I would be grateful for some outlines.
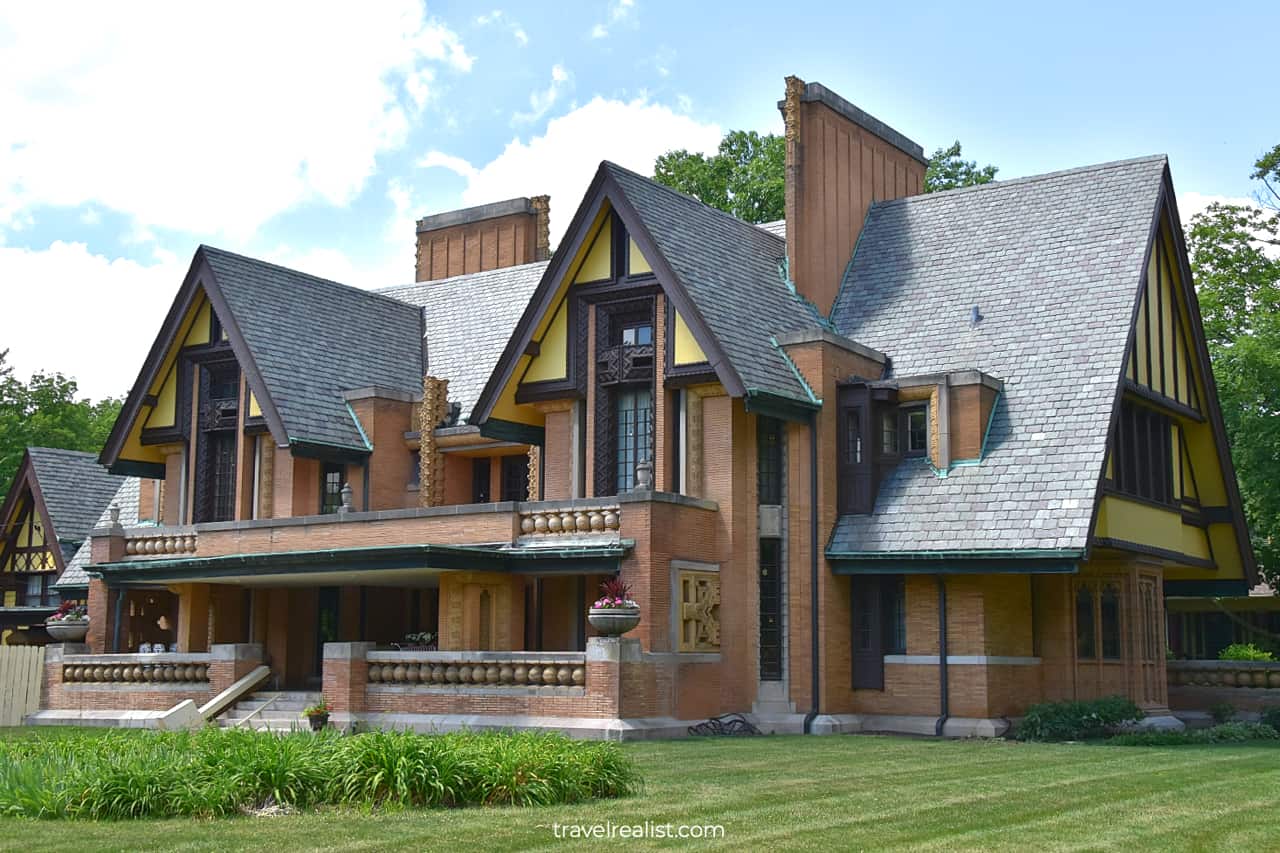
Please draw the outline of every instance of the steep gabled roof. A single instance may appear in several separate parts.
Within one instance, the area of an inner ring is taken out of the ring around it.
[[[97,462],[96,454],[59,449],[32,447],[28,451],[39,485],[40,494],[60,542],[79,543],[86,539],[102,511],[126,479],[112,474]]]
[[[426,363],[423,373],[449,381],[448,397],[460,404],[461,422],[465,423],[547,266],[547,260],[533,263],[377,290],[381,294],[420,307],[426,332]]]
[[[873,514],[840,518],[827,553],[1086,549],[1130,327],[1157,211],[1167,180],[1166,158],[1159,155],[876,204],[871,209],[831,317],[839,333],[889,354],[896,377],[976,368],[1003,381],[981,465],[957,468],[940,478],[925,464],[906,461],[882,483]],[[970,322],[975,306],[982,319]]]
[[[102,510],[92,529],[110,527],[112,506],[120,510],[119,522],[124,527],[138,526],[139,520],[140,479],[135,477],[128,477],[120,486]],[[91,552],[92,540],[86,536],[69,561],[54,587],[59,589],[87,587],[90,579],[85,570],[91,561]]]
[[[421,317],[417,309],[389,297],[203,245],[200,250],[215,278],[208,287],[221,293],[232,319],[220,317],[227,327],[234,323],[291,443],[302,443],[358,450],[369,449],[341,393],[365,386],[380,386],[412,393],[421,389]]]
[[[646,232],[660,257],[650,260],[656,270],[664,261],[692,302],[748,395],[761,393],[808,403],[812,397],[787,359],[770,339],[783,333],[822,326],[826,323],[812,304],[797,295],[784,278],[785,242],[768,230],[746,222],[608,161],[600,167],[623,193],[615,202],[625,222],[629,208],[644,230],[630,228],[642,248]]]

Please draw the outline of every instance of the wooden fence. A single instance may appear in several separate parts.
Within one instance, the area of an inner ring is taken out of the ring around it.
[[[43,671],[45,649],[40,646],[0,646],[0,726],[21,726],[25,717],[39,709],[41,683]]]

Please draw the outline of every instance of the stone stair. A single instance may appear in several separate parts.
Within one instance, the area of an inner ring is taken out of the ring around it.
[[[322,693],[305,691],[279,691],[265,690],[250,694],[239,701],[218,718],[218,724],[225,728],[237,727],[276,732],[288,732],[294,730],[309,730],[309,723],[301,714],[302,710],[320,701]]]

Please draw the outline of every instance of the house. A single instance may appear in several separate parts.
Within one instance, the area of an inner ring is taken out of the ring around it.
[[[41,643],[49,640],[43,629],[43,620],[54,612],[63,600],[86,600],[88,578],[79,588],[58,586],[74,556],[84,547],[87,556],[89,533],[126,478],[111,474],[97,462],[95,454],[34,446],[27,449],[0,508],[0,589],[4,590],[0,610],[0,626],[6,643]]]
[[[609,162],[601,163],[555,253],[548,252],[546,198],[516,199],[420,220],[415,284],[370,293],[207,246],[198,248],[100,459],[110,470],[154,485],[159,525],[95,529],[89,565],[90,648],[63,647],[48,657],[44,718],[158,713],[180,698],[209,698],[264,661],[278,689],[322,692],[339,721],[416,727],[537,726],[608,738],[671,734],[712,715],[743,711],[772,731],[998,734],[1035,701],[1126,694],[1156,717],[1166,715],[1165,597],[1239,593],[1257,580],[1208,360],[1167,160],[1150,156],[924,196],[924,149],[819,84],[786,80],[786,221],[753,226]],[[630,585],[643,619],[622,639],[597,636],[585,616],[600,581],[617,574]],[[159,631],[170,655],[136,654],[140,644]]]

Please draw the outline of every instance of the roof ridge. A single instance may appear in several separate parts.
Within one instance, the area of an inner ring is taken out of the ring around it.
[[[1162,161],[1167,162],[1168,158],[1166,154],[1155,154],[1145,156],[1104,162],[1004,180],[993,180],[987,183],[954,188],[930,193],[924,193],[887,200],[874,202],[873,207],[880,208],[900,203],[927,201],[953,197],[957,195],[1020,186],[1047,180],[1143,163]]]
[[[279,264],[206,244],[201,243],[198,250],[214,253],[283,271],[293,275],[300,276],[322,283],[336,286],[357,293],[370,295],[400,305],[406,304],[401,301],[380,293],[377,289],[363,288],[319,276]]]
[[[469,273],[465,273],[442,278],[377,287],[366,291],[385,296],[388,291],[405,289],[415,287],[424,287],[435,286],[447,283],[456,283],[465,279],[477,280],[482,277],[500,274],[541,265],[546,267],[551,261],[546,259]]]
[[[27,446],[26,451],[35,451],[61,453],[96,458],[97,454],[92,451],[84,451],[61,448],[42,446]]]
[[[728,212],[707,204],[693,196],[663,184],[653,178],[642,175],[632,170],[606,159],[601,164],[640,179],[670,194],[690,201],[710,212],[736,223],[761,232],[770,238],[785,243],[785,241],[760,227],[762,223],[751,223]]]

